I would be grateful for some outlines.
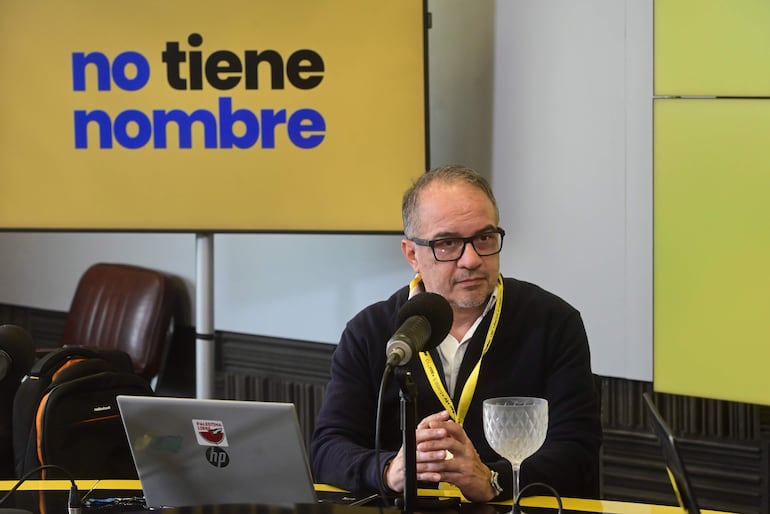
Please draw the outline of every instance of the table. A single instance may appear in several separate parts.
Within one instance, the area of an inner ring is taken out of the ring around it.
[[[66,513],[67,497],[70,486],[70,480],[27,480],[0,508],[0,514],[7,508],[23,509],[36,514],[51,514]],[[371,507],[354,507],[326,502],[312,505],[302,504],[293,509],[269,506],[245,505],[177,508],[161,509],[166,514],[205,514],[209,512],[219,514],[353,514],[388,512],[401,512],[396,509],[375,509]],[[119,508],[114,503],[108,508],[99,508],[97,503],[83,509],[82,513],[150,512],[141,505],[142,486],[138,480],[75,480],[82,499],[124,498],[127,503]],[[571,513],[654,514],[682,514],[680,507],[617,501],[562,498],[563,508]],[[554,498],[538,496],[522,499],[521,505],[525,511],[534,514],[553,514],[557,512],[557,503]],[[464,514],[495,514],[510,512],[512,501],[508,501],[485,504],[462,503],[458,511]],[[321,499],[337,496],[345,491],[323,484],[317,484],[316,489]],[[12,488],[16,480],[0,480],[0,497]],[[433,496],[446,495],[445,491],[420,489],[417,493],[422,496]],[[705,514],[725,514],[717,511],[701,510]],[[433,512],[447,513],[447,509]]]

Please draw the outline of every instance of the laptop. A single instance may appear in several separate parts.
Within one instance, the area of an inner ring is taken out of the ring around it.
[[[294,404],[288,403],[118,395],[117,402],[147,506],[151,508],[230,504],[262,504],[289,507],[299,503],[315,503],[317,498]]]
[[[660,443],[667,472],[679,504],[686,513],[693,514],[699,514],[700,510],[687,472],[681,459],[676,440],[670,428],[660,414],[648,393],[643,393],[644,401],[649,414],[650,424]]]

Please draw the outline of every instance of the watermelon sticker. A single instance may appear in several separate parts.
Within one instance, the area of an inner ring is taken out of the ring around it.
[[[199,445],[208,446],[228,447],[228,443],[224,428],[224,424],[220,421],[214,420],[201,420],[193,419],[192,421],[196,437]]]

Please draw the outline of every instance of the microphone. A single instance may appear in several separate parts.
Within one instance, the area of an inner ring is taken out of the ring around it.
[[[30,334],[24,329],[18,326],[9,324],[0,325],[0,381],[4,380],[8,374],[9,370],[14,372],[10,375],[18,378],[13,378],[14,382],[19,380],[28,373],[35,361],[35,356],[34,343]]]
[[[424,292],[415,296],[406,302],[398,312],[397,321],[400,325],[388,342],[386,348],[387,361],[386,365],[389,367],[406,365],[416,353],[429,350],[436,347],[445,339],[451,328],[453,320],[453,315],[451,307],[446,299],[437,293]]]

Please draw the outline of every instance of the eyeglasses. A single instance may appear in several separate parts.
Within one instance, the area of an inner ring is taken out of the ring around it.
[[[456,237],[440,238],[432,240],[428,240],[416,238],[409,239],[417,245],[430,247],[436,260],[442,262],[458,261],[464,253],[466,245],[470,243],[479,256],[489,256],[497,254],[501,251],[505,232],[502,228],[498,228],[493,231],[484,232],[476,235],[464,238],[460,237]]]

